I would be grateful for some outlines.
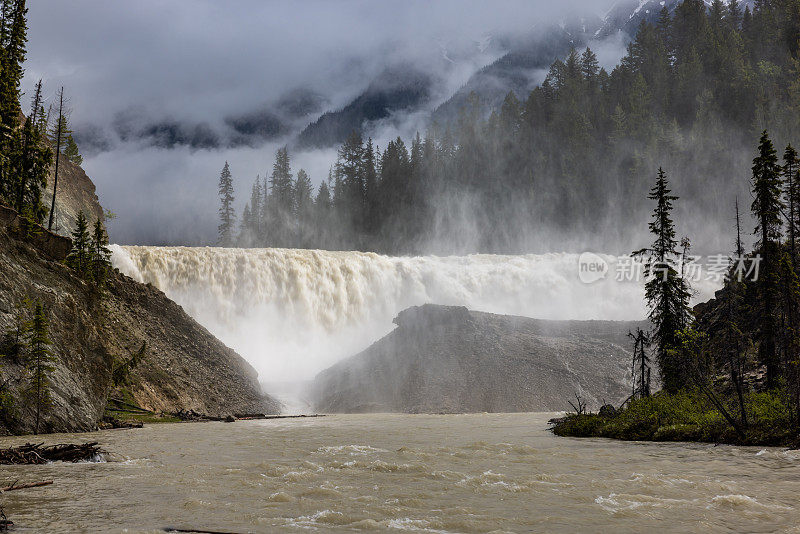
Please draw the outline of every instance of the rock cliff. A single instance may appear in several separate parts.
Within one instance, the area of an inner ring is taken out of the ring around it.
[[[92,430],[102,416],[111,387],[111,375],[115,362],[127,360],[146,342],[145,358],[132,372],[128,389],[137,405],[153,411],[173,412],[188,410],[214,415],[245,413],[279,413],[279,402],[262,393],[254,370],[238,355],[219,341],[156,288],[136,282],[116,272],[111,276],[106,297],[98,303],[85,283],[57,259],[64,249],[56,244],[64,239],[41,230],[36,240],[19,238],[9,216],[4,224],[0,224],[0,335],[14,323],[16,305],[27,298],[40,300],[47,307],[54,360],[52,376],[52,405],[45,413],[43,430],[51,432]],[[15,402],[10,415],[0,422],[0,432],[30,433],[33,427],[33,407],[23,393],[26,385],[25,374],[20,363],[8,358],[1,358],[0,383],[5,383]]]
[[[74,228],[79,210],[83,211],[91,225],[97,219],[104,220],[104,211],[99,201],[94,184],[81,167],[70,162],[67,158],[62,156],[59,162],[59,169],[53,230],[62,235],[69,236]],[[48,175],[48,184],[42,195],[42,201],[49,211],[52,200],[54,173],[54,165]]]
[[[577,393],[594,409],[606,402],[620,403],[630,394],[630,351],[626,333],[642,323],[599,321],[549,321],[469,311],[465,308],[427,305],[404,310],[394,321],[399,327],[363,352],[320,373],[314,381],[312,392],[316,409],[323,412],[386,412],[431,413],[554,411],[569,409],[568,401]]]

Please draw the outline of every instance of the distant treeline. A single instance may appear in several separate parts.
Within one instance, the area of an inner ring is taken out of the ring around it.
[[[746,176],[754,143],[767,128],[781,146],[800,134],[800,70],[798,60],[800,29],[800,0],[758,0],[752,12],[735,1],[715,1],[710,8],[701,0],[684,0],[672,14],[664,7],[656,24],[643,23],[620,64],[609,73],[600,67],[591,48],[554,62],[545,81],[521,101],[511,92],[501,107],[488,115],[474,94],[454,125],[432,125],[423,138],[418,134],[408,145],[399,137],[380,150],[354,132],[339,150],[338,159],[315,196],[305,171],[292,175],[287,149],[279,150],[271,176],[256,181],[238,228],[234,228],[231,210],[224,211],[220,240],[225,244],[372,250],[395,253],[442,251],[516,252],[528,248],[532,235],[584,235],[587,241],[629,243],[634,229],[647,215],[648,176],[663,165],[686,200],[678,217],[694,215],[721,231],[729,221],[729,206],[736,194],[747,194],[740,177]]]

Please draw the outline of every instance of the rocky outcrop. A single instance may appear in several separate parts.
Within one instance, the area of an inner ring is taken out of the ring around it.
[[[11,208],[0,203],[0,225],[6,228],[11,234],[19,239],[24,239],[29,241],[37,249],[51,259],[58,261],[65,259],[71,248],[71,239],[46,230],[35,225],[32,225]]]
[[[27,299],[39,299],[47,308],[54,361],[52,374],[52,406],[46,410],[42,428],[46,431],[81,431],[93,429],[103,413],[111,387],[111,374],[115,364],[128,359],[146,342],[145,358],[132,372],[127,389],[138,406],[157,412],[189,410],[212,415],[278,413],[281,407],[275,400],[262,394],[254,369],[233,351],[220,342],[157,289],[114,272],[109,283],[107,295],[100,301],[93,297],[89,287],[68,268],[26,240],[20,239],[6,226],[0,224],[0,335],[12,326],[15,315],[15,306]],[[15,401],[10,415],[0,423],[0,432],[30,432],[33,428],[33,405],[25,394],[27,379],[20,362],[3,357],[0,380]]]
[[[631,361],[627,333],[641,323],[598,321],[550,321],[469,311],[465,308],[427,305],[404,310],[395,320],[398,328],[363,352],[320,373],[314,381],[312,393],[317,411],[339,413],[364,412],[447,413],[482,412],[556,411],[569,409],[568,401],[577,393],[594,409],[608,402],[620,403],[630,394],[629,376]]]
[[[75,226],[79,210],[83,212],[91,225],[97,219],[104,220],[104,211],[99,201],[94,184],[81,167],[72,163],[62,155],[59,162],[59,169],[53,230],[62,235],[70,235]],[[52,200],[54,173],[54,164],[48,175],[48,184],[42,195],[42,201],[49,211]]]

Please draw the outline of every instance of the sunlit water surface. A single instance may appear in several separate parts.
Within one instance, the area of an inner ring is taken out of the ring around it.
[[[2,494],[2,506],[21,532],[159,532],[168,527],[239,532],[309,531],[510,532],[800,532],[800,451],[707,445],[633,443],[557,438],[546,430],[549,414],[479,414],[475,415],[356,415],[246,422],[154,425],[143,429],[108,431],[87,435],[55,435],[40,439],[49,442],[98,440],[111,454],[108,462],[35,466],[0,466],[0,479],[10,482],[55,479],[54,485]],[[3,438],[0,446],[25,442],[25,438]]]

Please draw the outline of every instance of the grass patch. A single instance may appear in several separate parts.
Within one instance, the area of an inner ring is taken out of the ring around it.
[[[586,437],[599,437],[637,441],[684,441],[739,444],[748,445],[780,445],[793,446],[798,443],[798,435],[783,395],[775,392],[749,393],[745,399],[749,425],[744,429],[745,437],[741,437],[701,392],[693,390],[671,395],[661,393],[631,402],[626,408],[612,416],[602,416],[595,414],[570,414],[554,423],[552,430],[557,436]],[[734,399],[727,399],[726,407],[732,416],[739,417]]]

